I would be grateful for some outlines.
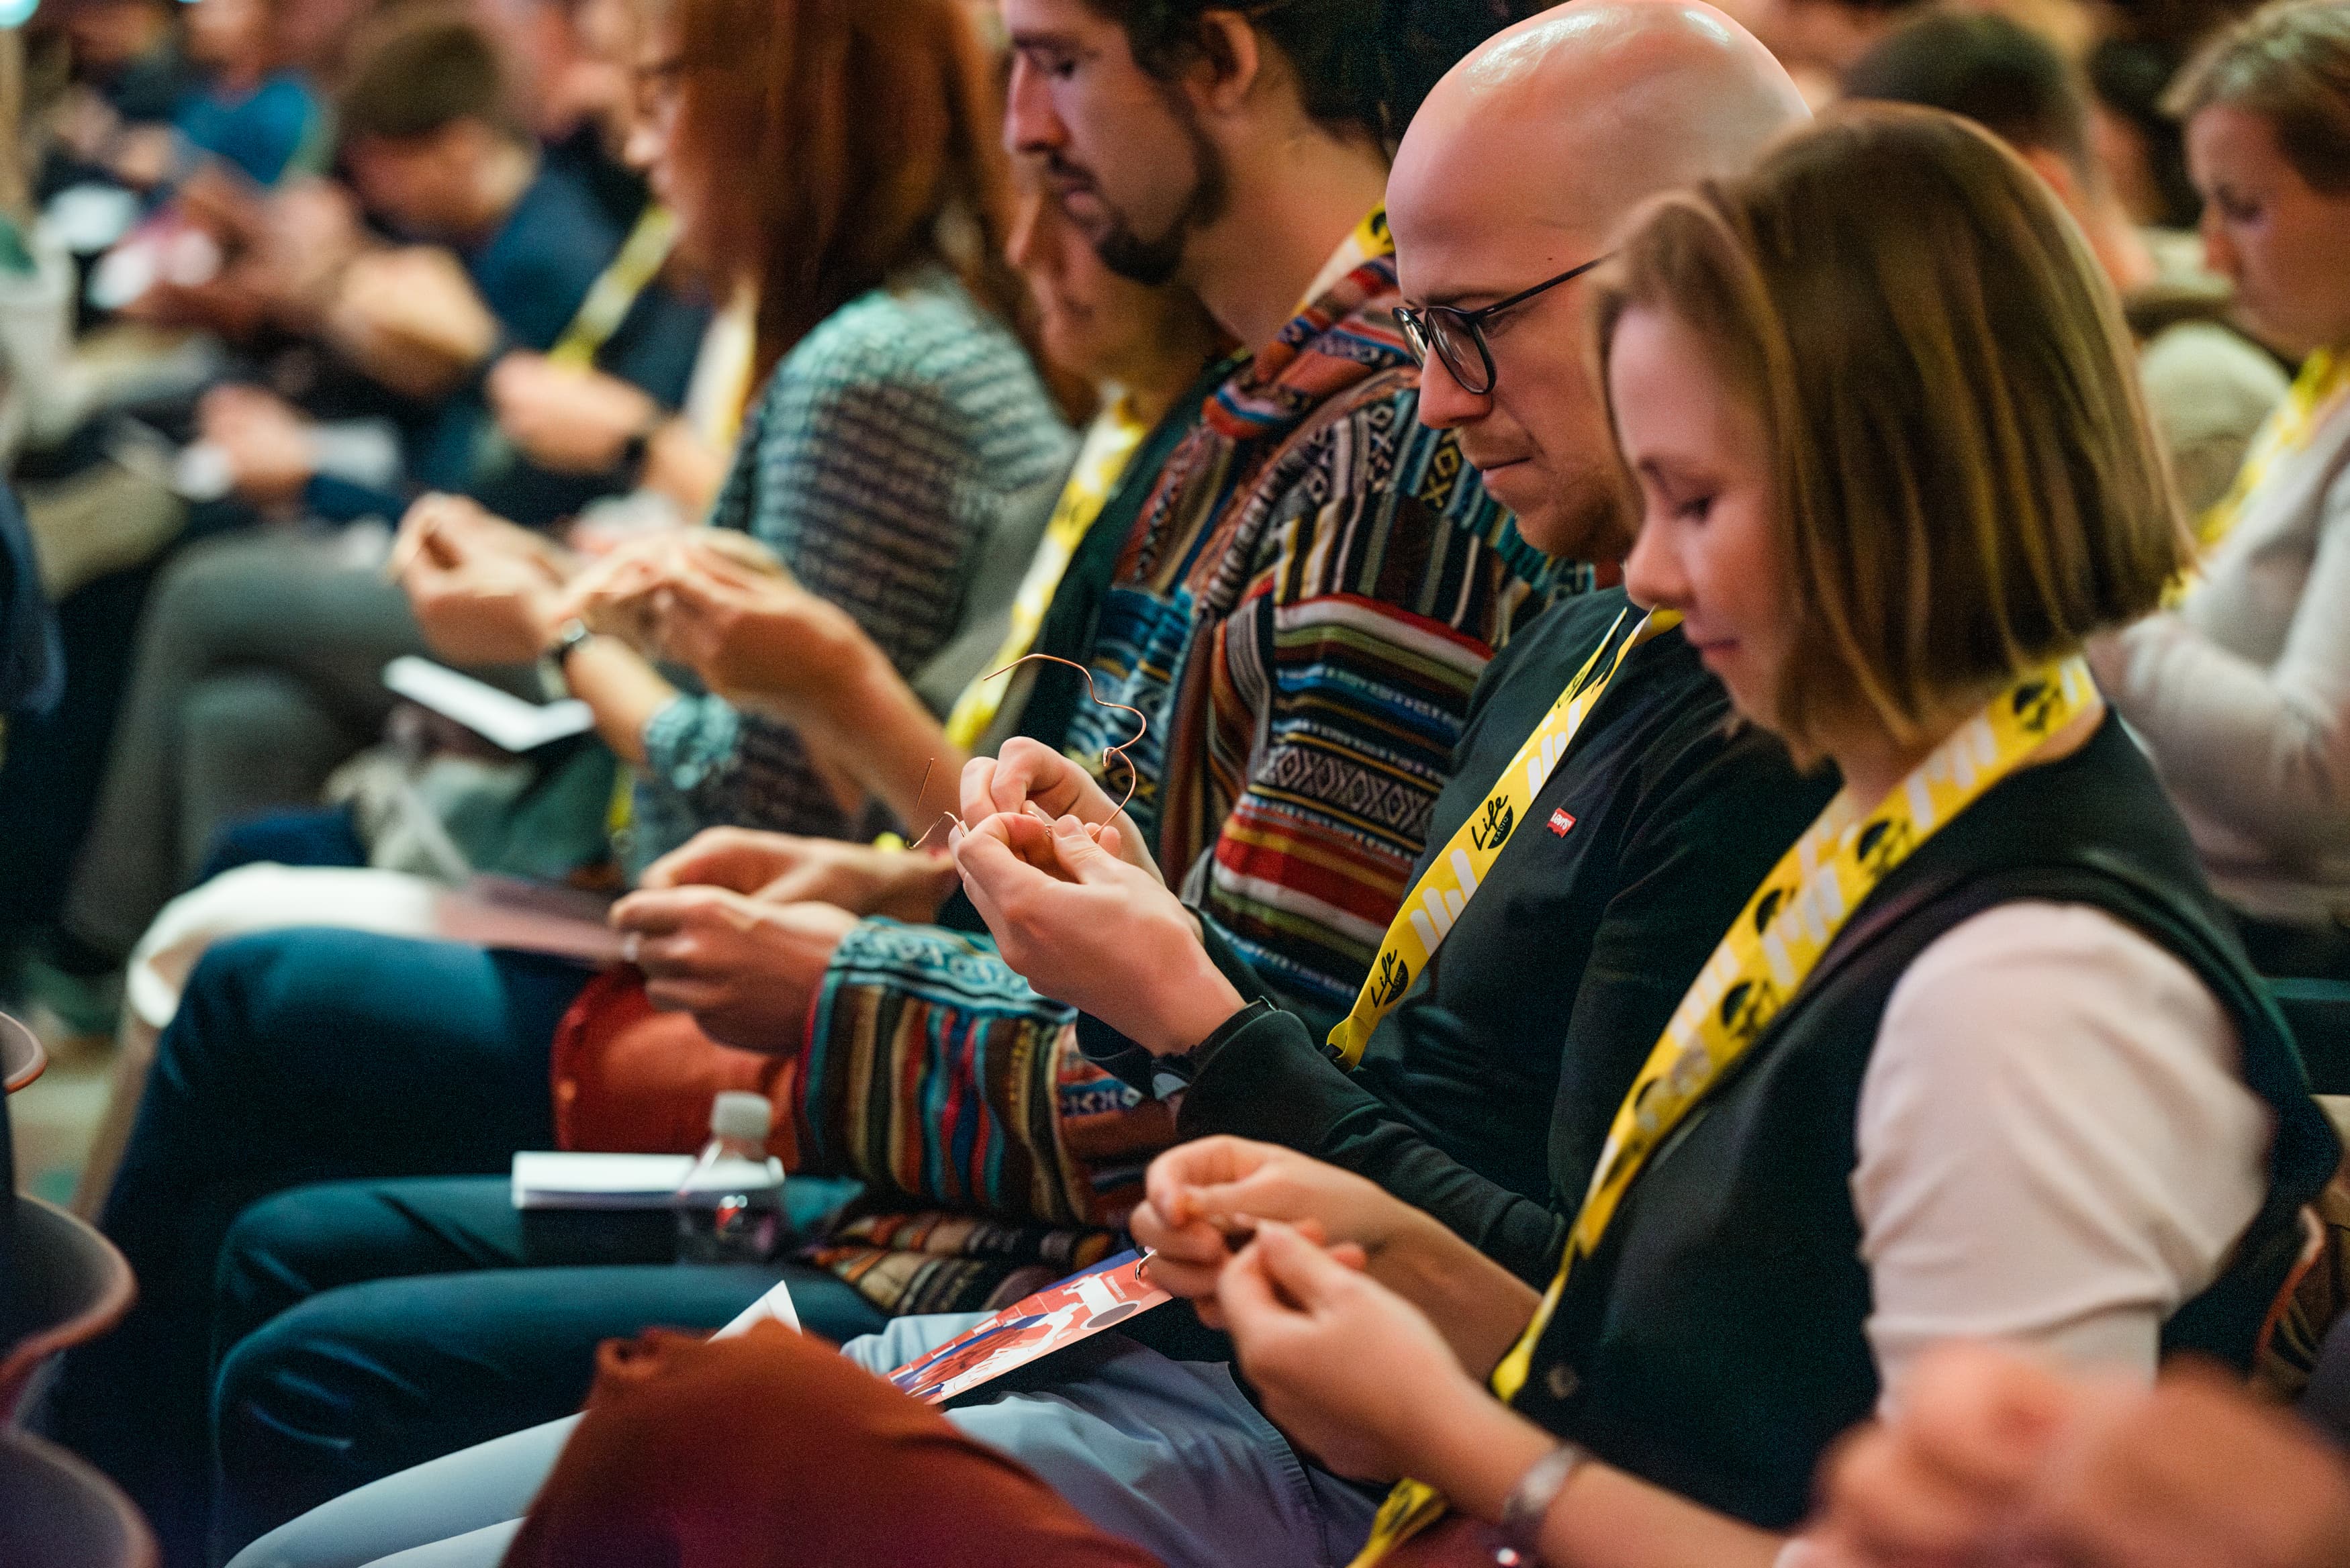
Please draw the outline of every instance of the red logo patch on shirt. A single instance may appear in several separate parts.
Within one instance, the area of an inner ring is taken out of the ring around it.
[[[1564,836],[1575,826],[1577,818],[1562,808],[1554,810],[1548,820],[1549,830],[1555,836]]]

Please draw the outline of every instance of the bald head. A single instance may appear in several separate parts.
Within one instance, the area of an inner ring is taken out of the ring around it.
[[[1442,79],[1412,122],[1400,148],[1390,183],[1392,202],[1416,213],[1424,207],[1460,221],[1518,215],[1600,239],[1649,195],[1747,167],[1765,143],[1807,113],[1794,82],[1762,46],[1723,14],[1694,0],[1576,0],[1515,25],[1471,53]]]
[[[1758,41],[1721,13],[1696,0],[1574,0],[1501,32],[1453,67],[1430,96],[1404,135],[1388,188],[1402,293],[1410,303],[1476,309],[1601,255],[1613,232],[1647,198],[1702,179],[1735,173],[1808,111],[1790,78]],[[1491,395],[1471,398],[1436,366],[1423,374],[1422,421],[1458,431],[1461,447],[1533,542],[1555,554],[1596,556],[1625,547],[1607,430],[1583,360],[1581,313],[1565,303],[1573,285],[1530,300],[1488,326],[1497,379]]]

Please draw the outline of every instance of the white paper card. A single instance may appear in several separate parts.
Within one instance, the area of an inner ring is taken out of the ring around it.
[[[463,725],[507,752],[521,754],[592,729],[594,713],[586,702],[572,699],[542,704],[529,702],[446,667],[415,656],[403,656],[387,664],[381,679],[391,691]]]
[[[513,1200],[517,1209],[639,1210],[666,1208],[693,1168],[693,1156],[527,1151],[514,1155],[511,1181]],[[697,1190],[724,1191],[783,1181],[781,1163],[770,1158],[763,1167],[748,1160],[722,1161],[697,1186]]]
[[[745,1333],[761,1322],[770,1320],[780,1322],[795,1332],[802,1332],[802,1325],[788,1290],[787,1282],[779,1281],[768,1293],[713,1334],[713,1338],[732,1337]]]

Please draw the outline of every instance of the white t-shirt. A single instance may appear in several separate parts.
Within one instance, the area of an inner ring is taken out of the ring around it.
[[[2199,977],[2168,950],[2095,907],[2021,900],[1975,915],[1936,940],[1913,961],[1890,995],[1858,1102],[1856,1168],[1850,1180],[1875,1301],[1866,1330],[1888,1395],[1918,1353],[1947,1338],[2000,1339],[2039,1349],[2064,1362],[2155,1371],[2162,1320],[2213,1281],[2265,1197],[2272,1112],[2239,1078],[2240,1043],[2233,1023]]]

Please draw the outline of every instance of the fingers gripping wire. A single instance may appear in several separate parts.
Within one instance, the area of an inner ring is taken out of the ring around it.
[[[1148,717],[1139,710],[1128,704],[1104,700],[1099,696],[1091,670],[1084,664],[1051,654],[1033,653],[1015,659],[984,679],[992,680],[1031,660],[1045,660],[1075,669],[1086,680],[1088,697],[1097,706],[1124,711],[1133,716],[1138,725],[1135,734],[1123,741],[1105,746],[1101,755],[1101,775],[1107,780],[1113,759],[1124,764],[1128,776],[1126,791],[1115,808],[1122,814],[1139,789],[1139,769],[1127,750],[1145,738],[1149,732]],[[968,830],[968,825],[951,811],[944,811],[910,846],[918,849],[945,823]],[[914,804],[917,814],[936,761],[934,757],[927,767]],[[1032,801],[1026,809],[1041,820],[1050,820]],[[1102,825],[1087,825],[1088,836],[1098,841]]]

